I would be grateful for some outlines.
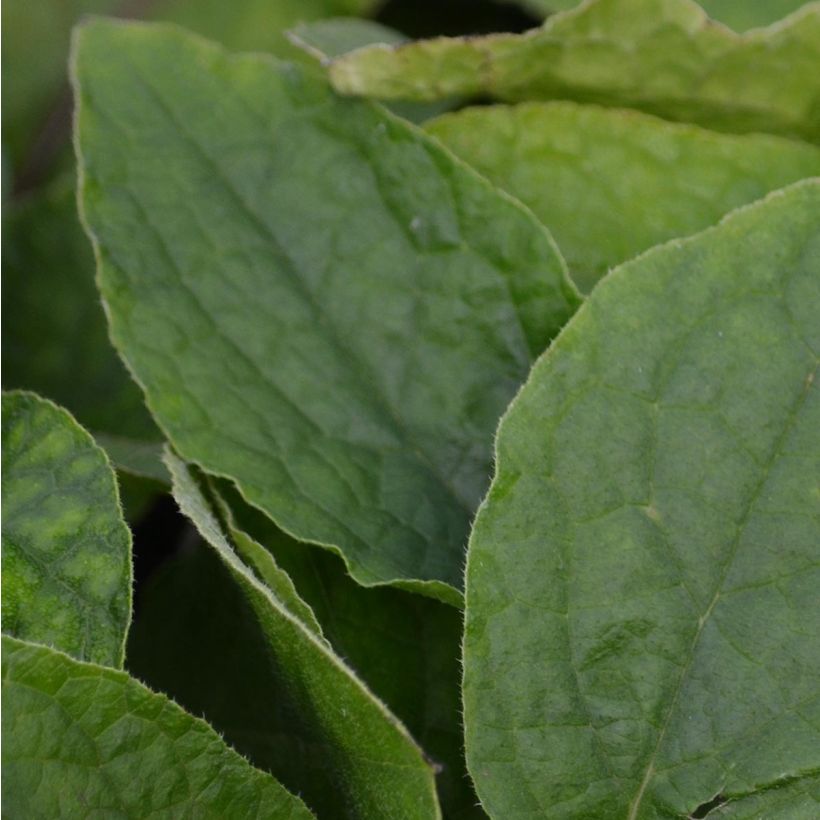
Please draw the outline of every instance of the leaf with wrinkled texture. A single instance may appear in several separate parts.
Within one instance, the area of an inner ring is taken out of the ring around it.
[[[76,661],[51,649],[2,636],[3,810],[8,817],[144,817],[148,816],[288,820],[306,820],[313,816],[299,799],[287,793],[272,777],[251,767],[206,724],[182,711],[177,705],[119,671]]]
[[[733,213],[718,226],[687,240],[662,245],[610,273],[540,361],[502,422],[497,443],[497,474],[471,536],[467,571],[464,700],[468,765],[485,808],[500,817],[684,817],[719,794],[730,799],[723,816],[775,816],[782,786],[807,787],[820,762],[817,680],[820,675],[818,592],[820,391],[815,377],[820,349],[820,182],[807,180]]]
[[[396,47],[374,46],[356,50],[330,63],[330,78],[340,92],[388,99],[431,100],[448,96],[489,95],[508,102],[560,99],[636,108],[673,120],[689,121],[731,132],[761,131],[820,141],[820,3],[813,3],[783,24],[741,35],[711,22],[693,0],[596,0],[549,18],[542,27],[520,35],[505,34],[466,38],[440,38]]]
[[[529,206],[554,235],[569,265],[572,277],[583,290],[589,290],[607,270],[656,244],[710,227],[730,210],[764,196],[769,191],[820,173],[820,147],[764,135],[730,135],[670,123],[636,112],[557,102],[477,107],[446,115],[427,124],[427,130],[488,178]]]
[[[370,103],[339,99],[306,70],[253,55],[230,56],[217,47],[168,27],[96,22],[80,29],[76,48],[77,142],[81,158],[84,215],[99,252],[101,289],[108,307],[113,339],[146,391],[148,406],[178,451],[210,472],[234,478],[245,497],[290,533],[341,552],[356,580],[370,585],[396,583],[459,604],[464,547],[473,513],[488,483],[492,434],[499,416],[537,356],[580,302],[553,241],[535,218],[417,130]]]
[[[268,747],[270,758],[253,757],[256,763],[270,769],[287,787],[301,794],[309,806],[323,817],[354,817],[440,818],[432,768],[400,722],[377,700],[331,650],[323,639],[310,629],[240,561],[190,469],[169,451],[165,459],[172,476],[174,498],[221,561],[241,596],[244,630],[254,633],[259,651],[253,654],[257,677],[264,675],[269,708],[257,717],[257,732],[263,721],[277,721],[277,712],[291,718],[277,730],[269,725],[257,743]]]
[[[125,638],[130,620],[131,590],[131,536],[121,514],[115,476],[105,455],[83,428],[63,409],[31,393],[16,391],[2,394],[2,630],[16,637],[50,645],[78,658],[114,666],[122,665]]]

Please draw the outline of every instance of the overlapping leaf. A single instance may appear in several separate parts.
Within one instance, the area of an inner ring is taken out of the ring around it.
[[[379,702],[329,648],[313,626],[306,626],[292,605],[287,606],[240,561],[191,471],[177,458],[169,453],[166,459],[173,478],[173,492],[182,509],[216,553],[236,592],[232,595],[220,594],[221,610],[238,612],[232,643],[239,651],[240,662],[255,667],[246,686],[265,695],[260,710],[253,716],[252,731],[244,737],[232,726],[222,726],[216,715],[208,715],[221,730],[232,729],[232,739],[241,752],[246,747],[256,763],[270,770],[288,787],[304,796],[307,803],[323,817],[361,817],[434,818],[440,816],[435,790],[434,771],[401,724]],[[241,694],[232,691],[229,697],[241,699],[240,711],[249,705]],[[228,712],[236,714],[232,705],[227,703]],[[221,665],[225,657],[213,659]]]
[[[311,73],[256,56],[230,56],[214,46],[170,28],[97,22],[82,29],[77,40],[78,145],[82,157],[84,214],[99,252],[101,288],[109,310],[113,339],[144,386],[151,411],[182,455],[238,483],[244,495],[290,533],[340,551],[357,580],[366,584],[400,583],[458,603],[463,552],[471,517],[488,481],[491,438],[498,418],[536,357],[580,301],[551,238],[530,214],[416,130],[369,103],[338,99]]]
[[[820,393],[816,376],[820,351],[820,182],[807,180],[728,216],[717,228],[649,252],[609,274],[537,366],[500,427],[497,476],[473,531],[468,558],[464,696],[468,763],[485,806],[496,817],[687,817],[700,806],[725,804],[715,816],[811,816],[818,811],[815,775],[820,765],[820,737],[817,726],[820,624],[816,605],[820,456]]]
[[[521,35],[507,34],[468,38],[442,38],[395,47],[373,46],[351,52],[330,64],[330,76],[336,88],[345,93],[418,100],[481,94],[512,102],[540,99],[564,99],[636,108],[671,119],[694,122],[720,130],[739,132],[762,131],[820,141],[820,80],[816,69],[820,56],[820,4],[814,2],[782,24],[740,35],[711,21],[693,0],[595,0],[548,19],[543,27]]]
[[[286,820],[306,820],[313,816],[299,799],[286,792],[272,777],[251,767],[206,724],[182,711],[178,706],[119,671],[73,660],[58,651],[2,636],[3,738],[3,813],[10,817],[59,817],[82,816],[133,817],[158,816]]]
[[[820,147],[762,135],[729,135],[666,122],[635,112],[556,102],[476,107],[450,114],[429,123],[426,129],[499,186],[527,204],[555,236],[575,280],[583,290],[588,290],[608,269],[661,242],[709,227],[728,211],[800,179],[820,174]]]
[[[115,476],[104,453],[66,411],[30,393],[14,392],[2,394],[2,550],[2,619],[4,631],[14,636],[53,646],[78,658],[114,666],[121,666],[131,604],[131,537],[120,510]]]

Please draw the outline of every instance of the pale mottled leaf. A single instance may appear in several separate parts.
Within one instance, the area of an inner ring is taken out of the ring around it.
[[[115,477],[105,454],[66,411],[31,393],[12,391],[2,396],[2,622],[4,631],[22,639],[50,645],[79,658],[118,667],[122,664],[125,639],[131,615],[131,537],[121,513]]]
[[[820,3],[812,3],[782,24],[741,35],[711,21],[693,0],[593,0],[575,9],[550,17],[542,27],[520,35],[504,34],[465,38],[441,38],[394,47],[372,46],[356,50],[330,63],[330,77],[340,92],[389,99],[432,100],[447,96],[488,95],[507,101],[563,99],[636,108],[673,120],[690,121],[720,130],[739,132],[762,131],[820,141]]]

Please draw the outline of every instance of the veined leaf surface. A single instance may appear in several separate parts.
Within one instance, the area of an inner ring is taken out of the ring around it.
[[[497,444],[497,473],[471,537],[467,574],[464,699],[468,764],[485,807],[496,817],[685,817],[720,794],[728,803],[723,816],[776,816],[781,786],[805,796],[820,763],[817,716],[820,655],[817,597],[820,532],[820,392],[816,375],[820,350],[820,181],[806,181],[770,195],[693,238],[661,246],[616,269],[600,284],[533,371],[502,423]]]
[[[75,55],[83,211],[99,253],[99,278],[116,344],[145,389],[148,405],[179,453],[210,471],[234,479],[245,497],[296,537],[340,551],[355,578],[363,584],[398,583],[458,604],[464,549],[472,516],[489,480],[491,440],[498,418],[538,355],[580,302],[550,235],[533,216],[417,130],[370,103],[340,99],[310,72],[255,55],[229,57],[222,49],[173,28],[97,21],[79,30]]]
[[[307,803],[323,817],[368,818],[380,816],[423,820],[440,817],[432,767],[399,721],[365,687],[328,646],[313,626],[309,627],[240,561],[190,469],[169,451],[165,458],[172,476],[174,497],[227,569],[244,605],[242,630],[255,632],[263,648],[254,659],[258,676],[266,680],[268,710],[257,720],[265,729],[272,759],[264,762],[285,785],[304,796]],[[279,712],[292,718],[276,732],[269,725]],[[282,761],[282,754],[290,748],[293,761]],[[279,759],[282,771],[270,764]],[[303,766],[292,765],[302,759]]]
[[[313,816],[300,800],[289,793],[269,775],[251,767],[204,722],[185,713],[180,707],[119,671],[74,660],[55,650],[2,636],[3,810],[8,817],[142,817],[149,816],[287,820],[307,820]]]
[[[694,0],[593,0],[575,9],[550,17],[542,27],[520,35],[505,34],[466,38],[441,38],[392,47],[372,46],[356,50],[330,63],[330,77],[338,91],[390,99],[431,100],[449,96],[489,95],[508,102],[560,99],[636,108],[670,119],[694,122],[716,129],[737,132],[762,131],[820,141],[820,79],[816,68],[820,57],[820,3],[813,3],[783,23],[741,35],[711,22]]]
[[[485,176],[529,206],[553,234],[566,259],[573,278],[583,290],[589,290],[608,269],[663,241],[697,232],[717,222],[727,211],[756,200],[772,190],[820,173],[820,147],[767,135],[730,135],[663,121],[634,111],[608,109],[565,102],[533,103],[512,106],[497,105],[464,109],[428,123],[426,129]]]
[[[117,667],[122,665],[124,643],[131,615],[131,534],[122,517],[114,472],[102,450],[65,410],[31,393],[15,391],[2,394],[2,622],[4,631],[16,637],[53,646],[80,659]]]

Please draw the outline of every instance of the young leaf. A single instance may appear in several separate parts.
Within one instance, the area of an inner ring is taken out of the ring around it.
[[[608,269],[663,241],[696,232],[716,223],[727,211],[759,198],[774,189],[820,173],[820,147],[764,135],[729,135],[666,122],[635,112],[556,102],[470,108],[442,117],[426,125],[427,130],[495,183],[528,205],[556,237],[575,280],[583,290],[589,290]]]
[[[440,602],[393,588],[368,588],[360,586],[345,573],[341,560],[330,552],[298,543],[276,528],[265,516],[242,502],[235,490],[220,481],[219,492],[228,513],[226,517],[239,554],[260,573],[264,555],[284,570],[321,625],[321,631],[336,651],[405,725],[437,765],[436,779],[444,816],[456,818],[484,817],[465,769],[461,715],[461,612]],[[255,562],[240,546],[239,538],[248,539],[251,532],[257,550],[262,550]],[[179,645],[185,641],[184,631]]]
[[[119,671],[76,661],[51,649],[2,636],[3,813],[17,817],[65,817],[70,816],[133,817],[158,816],[286,820],[306,820],[313,816],[298,798],[287,793],[272,777],[255,769],[228,747],[208,725],[182,711],[177,705]]]
[[[818,102],[820,98],[820,3],[814,3],[782,24],[740,35],[711,21],[693,0],[592,0],[573,10],[550,17],[542,27],[526,33],[464,38],[442,38],[395,47],[373,46],[354,51],[331,63],[330,74],[334,86],[343,93],[368,95],[387,99],[434,100],[442,97],[482,94],[513,102],[540,99],[565,99],[636,108],[670,119],[694,122],[720,130],[740,132],[761,131],[820,141]]]
[[[212,472],[233,478],[245,496],[291,534],[341,552],[356,579],[365,584],[399,583],[458,604],[464,547],[472,515],[488,483],[491,437],[498,418],[538,354],[576,308],[579,298],[551,237],[527,210],[504,196],[424,134],[369,103],[339,99],[307,71],[255,55],[235,56],[173,28],[96,21],[79,30],[76,43],[77,132],[85,218],[100,255],[99,276],[115,342],[146,390],[148,405],[179,453]]]
[[[104,453],[66,411],[32,394],[18,391],[2,394],[2,621],[4,631],[23,639],[50,645],[81,659],[118,667],[122,664],[125,638],[130,620],[131,592],[131,538],[120,509],[115,476]]]
[[[764,807],[780,785],[818,769],[820,737],[810,715],[820,668],[817,567],[820,395],[815,378],[820,350],[817,317],[820,306],[820,182],[807,180],[729,216],[717,227],[648,252],[610,273],[537,365],[501,425],[497,446],[497,475],[472,535],[468,559],[464,697],[468,763],[483,803],[494,816],[512,818],[547,813],[556,818],[686,816],[718,794],[730,797],[757,794]]]
[[[239,560],[189,468],[169,451],[165,459],[172,475],[174,497],[203,537],[216,552],[237,589],[244,607],[244,629],[254,631],[263,650],[255,654],[256,678],[265,680],[269,714],[257,717],[258,725],[277,717],[277,710],[290,711],[292,722],[273,734],[268,726],[263,740],[276,760],[292,743],[296,750],[310,748],[310,765],[280,770],[272,765],[271,770],[289,787],[303,795],[307,803],[323,817],[385,817],[440,818],[433,770],[404,728],[331,651],[324,640],[298,618]],[[271,760],[253,759],[268,766]]]

